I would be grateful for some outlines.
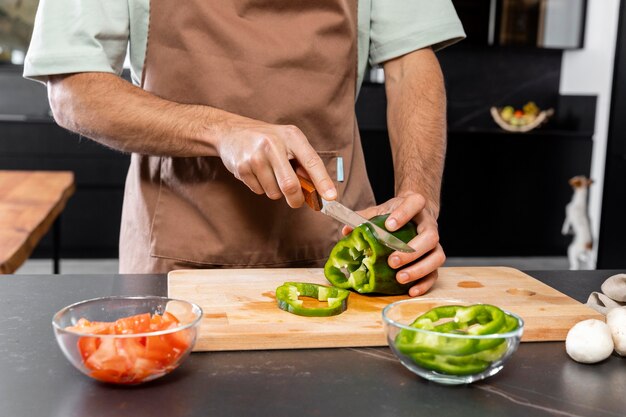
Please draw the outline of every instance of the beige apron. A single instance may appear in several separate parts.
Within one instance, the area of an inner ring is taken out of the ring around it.
[[[343,176],[343,181],[336,181],[340,202],[357,209],[372,205],[374,200],[366,172],[354,111],[357,62],[357,0],[238,0],[224,1],[188,0],[152,0],[146,61],[143,72],[142,87],[153,94],[174,102],[206,105],[270,123],[296,125],[302,130],[324,161],[332,179]],[[291,209],[284,199],[277,201],[255,194],[227,170],[219,157],[177,158],[132,155],[126,186],[120,242],[120,273],[163,273],[175,268],[321,266],[340,235],[340,223],[306,207]],[[339,157],[343,165],[342,173],[337,171]]]

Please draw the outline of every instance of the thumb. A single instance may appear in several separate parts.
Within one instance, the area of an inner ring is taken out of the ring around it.
[[[368,220],[378,215],[390,213],[392,211],[383,205],[377,205],[379,206],[375,206],[369,207],[365,209],[357,211],[357,213]]]

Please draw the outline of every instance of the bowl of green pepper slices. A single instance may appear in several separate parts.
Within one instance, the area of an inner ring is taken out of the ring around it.
[[[505,362],[518,348],[524,330],[524,322],[518,315],[488,304],[471,304],[458,300],[427,298],[416,298],[396,302],[389,305],[382,312],[383,320],[388,343],[391,349],[405,367],[427,380],[450,385],[471,383],[494,375],[502,369]]]

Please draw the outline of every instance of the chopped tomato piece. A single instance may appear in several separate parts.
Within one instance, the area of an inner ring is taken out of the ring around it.
[[[92,355],[98,348],[100,344],[100,338],[94,337],[81,337],[78,341],[78,348],[80,353],[83,360],[84,361]]]
[[[172,346],[178,349],[183,351],[187,349],[187,347],[192,343],[191,337],[191,333],[188,328],[187,330],[183,330],[176,332],[164,335],[164,336]]]
[[[143,337],[141,338],[131,338],[115,339],[118,355],[125,357],[129,363],[131,368],[136,359],[145,356],[145,338]]]
[[[124,375],[113,371],[107,370],[93,370],[90,372],[90,376],[98,380],[103,382],[114,383],[123,383]]]
[[[185,349],[181,349],[172,345],[167,337],[169,335],[162,335],[158,336],[153,336],[147,337],[146,343],[145,358],[153,360],[166,366],[174,362],[184,353]]]
[[[137,315],[125,318],[118,319],[115,323],[115,334],[123,334],[142,333],[151,331],[150,326],[151,321],[151,317],[149,313],[144,313],[146,314]]]
[[[85,361],[85,365],[92,370],[105,370],[121,374],[125,373],[129,367],[126,358],[118,352],[116,345],[116,340],[113,338],[102,338],[100,345],[96,351]]]
[[[133,370],[134,374],[133,376],[135,381],[141,381],[150,377],[153,377],[159,374],[167,372],[169,369],[158,362],[153,360],[142,358],[138,358],[135,362]]]
[[[154,314],[152,317],[150,324],[151,331],[159,331],[164,329],[165,324],[162,316]]]
[[[112,323],[104,322],[91,322],[83,318],[82,318],[75,324],[77,325],[67,327],[66,330],[92,334],[113,334],[112,327]]]
[[[163,316],[163,321],[166,322],[172,322],[178,324],[179,324],[180,321],[172,314],[168,312],[164,312]]]
[[[92,337],[80,337],[77,346],[86,368],[90,370],[90,374],[93,378],[106,382],[129,384],[141,382],[147,379],[151,379],[164,373],[176,366],[178,360],[187,350],[191,346],[192,332],[188,329],[164,335],[139,337],[96,337],[100,335],[123,335],[143,333],[171,329],[179,326],[179,321],[174,314],[166,312],[162,316],[157,314],[151,315],[147,313],[119,319],[112,323],[104,322],[91,322],[85,319],[81,319],[74,325],[65,329],[84,333],[88,333],[96,335]]]

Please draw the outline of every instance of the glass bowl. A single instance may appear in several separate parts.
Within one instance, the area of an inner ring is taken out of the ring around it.
[[[154,296],[125,297],[124,296],[92,299],[76,303],[62,309],[53,316],[52,324],[57,342],[67,358],[78,370],[99,381],[118,384],[138,384],[159,378],[177,368],[191,352],[195,342],[202,312],[198,305],[184,301]]]
[[[512,331],[487,335],[473,335],[465,333],[446,333],[416,328],[410,326],[418,317],[435,307],[460,305],[464,306],[477,304],[459,300],[428,298],[416,298],[396,302],[385,307],[382,314],[387,340],[391,349],[405,367],[427,380],[450,385],[471,383],[494,375],[502,369],[506,360],[515,352],[519,345],[523,333],[524,323],[520,317],[510,312],[504,312],[517,321],[518,327]]]

